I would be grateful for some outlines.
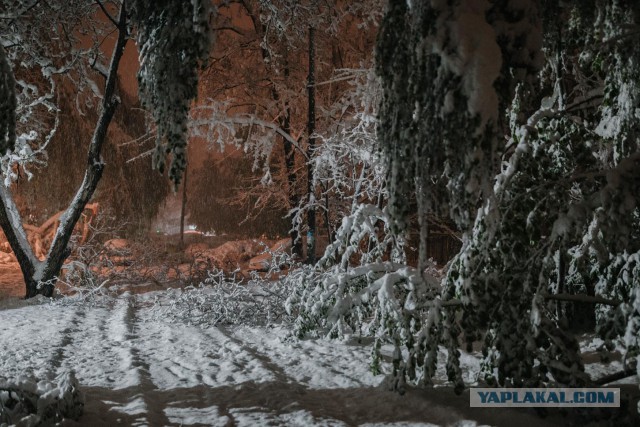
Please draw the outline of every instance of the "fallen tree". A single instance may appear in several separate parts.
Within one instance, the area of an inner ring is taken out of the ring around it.
[[[45,259],[47,254],[47,250],[50,246],[60,223],[60,218],[66,211],[58,211],[39,226],[24,223],[23,227],[26,233],[27,240],[33,249],[35,256],[41,261]],[[79,235],[78,243],[83,244],[87,241],[92,226],[99,211],[99,203],[89,203],[85,207],[80,219],[74,229],[74,233]],[[0,251],[10,254],[16,259],[10,244],[4,234],[0,232]]]

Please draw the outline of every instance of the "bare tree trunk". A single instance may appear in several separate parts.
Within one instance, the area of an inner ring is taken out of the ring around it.
[[[188,162],[185,166],[184,175],[182,197],[181,203],[180,224],[180,248],[184,250],[184,223],[186,211],[187,197],[187,186],[188,166]]]
[[[16,206],[8,190],[4,185],[0,183],[0,224],[21,268],[27,289],[27,295],[29,295],[29,289],[35,288],[37,284],[33,279],[36,272],[36,268],[40,266],[40,262],[35,255],[29,243]]]
[[[315,254],[316,244],[316,226],[315,195],[313,181],[314,178],[313,165],[311,161],[315,147],[315,44],[315,29],[309,25],[308,56],[309,65],[308,82],[308,156],[307,170],[308,174],[307,181],[307,194],[310,205],[307,215],[307,224],[308,228],[307,235],[307,263],[314,264],[316,260]]]
[[[101,106],[100,115],[89,146],[87,164],[83,181],[67,210],[62,215],[51,246],[44,261],[38,260],[27,240],[20,215],[8,189],[4,187],[0,188],[0,224],[19,263],[24,277],[26,288],[25,298],[30,298],[40,294],[51,296],[58,276],[65,260],[69,255],[68,244],[76,224],[95,190],[104,170],[104,165],[101,155],[101,150],[106,137],[107,130],[119,101],[115,95],[118,69],[126,41],[127,30],[126,25],[126,1],[123,0],[118,20],[118,37],[113,51]]]
[[[323,187],[323,191],[325,195],[324,202],[325,207],[324,212],[325,227],[326,227],[328,242],[332,242],[334,237],[330,221],[330,202],[329,195],[325,187]]]
[[[299,197],[296,191],[295,155],[295,150],[292,143],[287,138],[283,138],[284,143],[285,165],[287,176],[287,187],[289,204],[291,208],[298,206],[299,202]],[[292,244],[292,254],[298,258],[302,258],[303,248],[297,227],[292,227],[289,233]],[[287,103],[284,119],[282,125],[284,131],[290,135],[291,128],[290,119],[290,109]],[[288,77],[289,71],[288,66],[285,70],[285,78]]]

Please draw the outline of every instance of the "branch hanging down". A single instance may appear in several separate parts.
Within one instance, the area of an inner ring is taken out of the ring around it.
[[[190,103],[197,96],[198,76],[197,68],[207,60],[211,43],[209,24],[211,2],[203,0],[179,1],[133,0],[131,10],[133,23],[137,25],[137,39],[140,49],[139,94],[142,105],[150,111],[157,127],[157,138],[155,151],[153,155],[153,167],[163,173],[167,155],[171,155],[169,170],[169,178],[178,186],[186,166],[187,125]]]

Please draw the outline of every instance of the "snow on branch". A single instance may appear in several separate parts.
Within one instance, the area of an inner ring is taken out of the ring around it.
[[[197,0],[186,2],[164,1],[161,6],[155,0],[133,0],[131,8],[132,20],[137,26],[137,40],[140,47],[140,70],[138,74],[140,98],[143,106],[149,109],[157,127],[157,138],[156,147],[153,157],[153,166],[163,173],[168,153],[172,156],[169,171],[169,178],[177,185],[180,181],[186,165],[187,126],[190,103],[197,95],[198,69],[208,58],[209,50],[212,43],[209,26],[211,6],[209,1]]]
[[[352,257],[358,257],[361,264],[365,265],[380,261],[386,256],[398,263],[404,259],[404,253],[402,249],[403,240],[391,234],[389,227],[389,219],[387,211],[372,205],[359,205],[352,214],[343,217],[342,222],[337,231],[333,242],[328,245],[322,258],[319,262],[320,265],[330,265],[337,263],[345,272],[350,264]]]
[[[0,20],[0,44],[4,50],[3,56],[12,67],[15,75],[14,85],[16,122],[10,151],[0,150],[2,169],[6,185],[17,179],[19,167],[23,169],[28,179],[33,176],[28,168],[30,164],[45,165],[47,160],[46,149],[58,128],[59,118],[58,100],[69,87],[73,87],[76,108],[82,116],[85,110],[95,108],[95,100],[103,97],[96,81],[96,74],[92,69],[104,56],[101,46],[105,39],[113,34],[112,23],[96,18],[96,3],[83,0],[71,0],[59,2],[0,0],[0,9],[21,10],[9,19]],[[12,99],[2,94],[3,106]]]
[[[210,99],[205,105],[200,105],[193,108],[189,122],[189,129],[191,137],[200,137],[212,144],[218,145],[221,150],[229,143],[237,147],[243,147],[245,151],[254,150],[257,154],[261,151],[255,149],[263,146],[262,157],[267,157],[267,153],[270,153],[275,143],[273,136],[277,134],[286,140],[297,150],[299,154],[308,159],[306,151],[302,149],[297,139],[283,129],[277,122],[265,120],[252,114],[244,113],[230,114],[226,111],[229,107],[229,102],[220,103]],[[249,137],[245,138],[238,138],[238,127],[247,129]]]
[[[262,275],[254,271],[248,279],[238,278],[235,272],[228,274],[221,270],[215,268],[207,272],[207,277],[197,286],[191,286],[181,289],[169,289],[166,295],[157,297],[152,308],[152,318],[167,321],[180,321],[203,326],[238,325],[257,325],[264,326],[291,321],[291,315],[287,312],[285,303],[299,279],[309,273],[308,269],[297,264],[290,255],[280,249],[273,251],[266,247],[263,254],[268,254],[268,259],[265,263],[266,272]],[[283,269],[289,270],[288,275],[281,275]]]

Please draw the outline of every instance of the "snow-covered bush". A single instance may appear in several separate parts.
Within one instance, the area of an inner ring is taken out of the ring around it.
[[[635,363],[636,372],[640,375],[640,285],[640,251],[630,254],[625,252],[610,258],[609,262],[595,287],[598,294],[622,301],[617,307],[607,306],[598,306],[596,314],[598,320],[597,329],[601,336],[606,339],[607,347],[612,347],[611,341],[617,337],[623,337],[626,349],[625,360],[625,367],[633,368]]]
[[[381,357],[380,350],[384,344],[391,344],[393,348],[393,370],[388,383],[390,388],[403,392],[407,378],[415,384],[430,384],[436,369],[438,346],[443,344],[450,350],[447,371],[449,377],[459,391],[463,386],[458,359],[455,309],[459,302],[440,301],[440,280],[426,272],[401,264],[389,262],[379,262],[343,269],[337,266],[324,271],[312,270],[298,276],[286,305],[288,313],[295,316],[293,331],[298,338],[321,336],[342,339],[351,335],[375,338],[371,366],[373,373],[380,373]]]
[[[97,216],[87,225],[84,235],[75,234],[72,238],[70,244],[70,255],[63,266],[60,277],[56,279],[62,286],[67,297],[55,300],[57,304],[76,304],[93,306],[108,303],[115,294],[114,290],[110,289],[110,285],[140,281],[139,265],[121,266],[119,261],[131,258],[132,254],[129,247],[115,244],[117,236],[121,235],[126,224],[116,222],[115,218],[104,212],[99,212]],[[152,250],[147,248],[146,253],[151,254]]]
[[[65,292],[73,294],[69,296],[56,301],[59,304],[75,304],[91,306],[100,305],[111,299],[115,294],[107,285],[110,280],[99,277],[92,267],[79,261],[74,260],[65,266],[65,277],[57,281],[66,287]]]
[[[473,230],[457,258],[453,261],[447,280],[449,294],[459,296],[464,304],[463,328],[469,341],[484,339],[486,348],[486,374],[483,379],[491,383],[496,380],[501,384],[510,381],[517,385],[533,385],[548,381],[547,372],[551,372],[555,380],[567,384],[586,383],[576,339],[559,323],[553,304],[549,305],[542,299],[545,294],[579,293],[578,284],[560,278],[557,268],[565,254],[562,221],[550,224],[546,218],[561,217],[576,189],[571,181],[562,182],[578,164],[589,168],[592,158],[582,145],[587,135],[577,130],[560,134],[555,130],[561,127],[570,129],[564,118],[554,118],[555,111],[542,110],[536,116],[540,121],[530,120],[526,125],[537,131],[538,140],[534,142],[524,131],[513,133],[520,135],[519,160],[516,171],[505,167],[505,171],[496,177],[496,194],[478,214]],[[498,378],[494,378],[494,368],[497,368]]]
[[[388,383],[389,387],[403,392],[406,379],[422,384],[429,384],[436,369],[438,346],[443,344],[451,349],[448,367],[449,376],[459,390],[462,386],[457,360],[457,342],[455,338],[455,315],[453,309],[443,307],[439,298],[441,281],[428,268],[418,269],[406,265],[404,254],[404,238],[391,233],[390,219],[387,210],[370,205],[357,205],[351,215],[344,217],[335,239],[326,249],[325,254],[315,269],[309,269],[285,280],[293,281],[292,293],[287,300],[287,311],[295,317],[293,332],[297,337],[320,336],[339,338],[355,335],[375,338],[371,366],[373,373],[380,373],[381,357],[380,350],[385,343],[393,346],[393,370]],[[447,337],[440,321],[449,325]]]
[[[334,241],[328,245],[323,256],[318,264],[325,267],[329,267],[337,264],[345,272],[352,263],[352,258],[357,257],[357,265],[365,265],[382,261],[384,259],[398,263],[405,262],[404,245],[404,239],[391,233],[389,226],[389,217],[386,210],[367,204],[356,205],[354,212],[342,218],[342,223],[335,233]]]
[[[72,370],[61,374],[53,382],[45,380],[38,380],[32,376],[24,375],[14,380],[0,378],[0,425],[36,426],[55,425],[65,419],[79,419],[84,409],[84,398],[75,375]]]

